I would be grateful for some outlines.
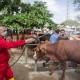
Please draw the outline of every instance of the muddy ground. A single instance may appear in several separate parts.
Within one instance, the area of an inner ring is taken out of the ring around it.
[[[53,75],[49,76],[49,70],[51,66],[49,66],[45,68],[43,67],[41,62],[39,61],[38,65],[37,63],[38,67],[37,72],[34,71],[34,60],[30,58],[29,57],[28,65],[28,67],[25,63],[25,55],[23,55],[17,63],[13,66],[12,65],[12,69],[14,73],[15,80],[58,80],[58,79],[60,76],[62,72],[61,70],[56,70]],[[74,69],[70,68],[72,69],[67,69],[66,72],[66,76],[65,80],[80,80],[80,69],[79,68],[75,69]],[[16,49],[15,49],[11,51],[10,50],[11,55],[10,64],[11,65],[15,62],[20,55],[21,51]],[[26,65],[26,67],[24,66]]]

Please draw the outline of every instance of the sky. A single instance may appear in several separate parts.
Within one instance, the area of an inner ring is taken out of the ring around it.
[[[34,1],[41,1],[46,2],[47,7],[48,5],[48,10],[51,11],[49,12],[55,15],[52,17],[52,20],[58,24],[62,23],[63,21],[67,20],[67,0],[23,0],[23,2],[26,2],[24,3],[29,2],[30,2],[32,5]],[[68,18],[69,19],[74,19],[72,20],[76,19],[76,17],[79,13],[80,15],[80,13],[75,10],[75,5],[73,5],[73,0],[69,0],[69,4],[68,9],[69,7],[68,13],[69,11]]]

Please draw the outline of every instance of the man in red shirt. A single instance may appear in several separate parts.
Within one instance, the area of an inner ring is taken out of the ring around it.
[[[4,78],[7,80],[15,80],[13,76],[13,73],[8,63],[10,56],[8,50],[10,48],[12,48],[17,47],[23,45],[27,43],[31,43],[35,41],[35,39],[31,38],[30,38],[26,40],[19,40],[15,42],[7,42],[4,37],[6,36],[7,32],[6,33],[6,28],[4,26],[0,26],[0,80],[4,80]]]

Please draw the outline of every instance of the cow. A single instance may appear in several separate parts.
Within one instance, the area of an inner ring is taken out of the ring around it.
[[[53,44],[46,44],[43,42],[38,44],[38,46],[36,48],[36,52],[37,52],[36,56],[37,58],[41,58],[45,56],[49,57],[54,63],[52,69],[51,69],[49,74],[51,75],[54,71],[54,69],[55,71],[57,67],[57,63],[61,63],[61,67],[63,71],[62,76],[61,74],[60,80],[64,80],[65,78],[66,63],[66,61],[73,61],[79,63],[80,63],[80,41],[78,40],[60,40],[58,41]]]
[[[40,41],[44,41],[48,40],[49,42],[51,34],[40,34],[38,35],[40,38],[39,37]]]

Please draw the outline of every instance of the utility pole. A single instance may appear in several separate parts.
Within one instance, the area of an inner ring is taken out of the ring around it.
[[[69,14],[69,7],[70,3],[69,0],[67,0],[67,16],[66,25],[68,26]]]

